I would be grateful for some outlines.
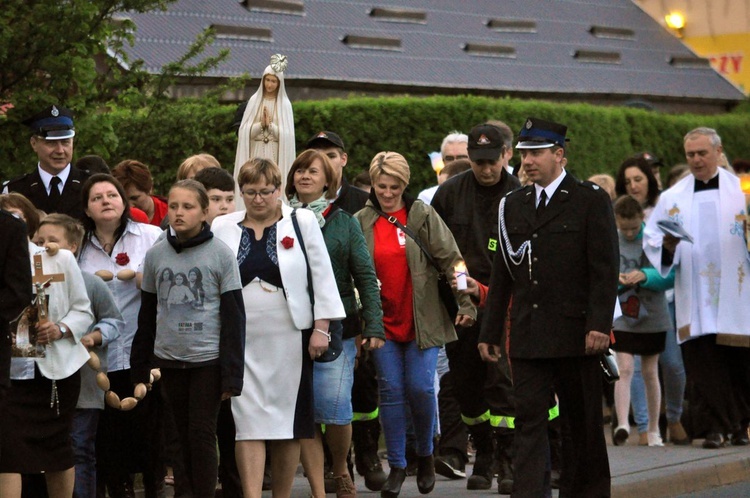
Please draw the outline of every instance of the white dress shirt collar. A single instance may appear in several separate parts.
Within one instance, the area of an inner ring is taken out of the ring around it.
[[[563,169],[561,174],[553,181],[545,187],[541,187],[541,186],[537,184],[533,185],[535,186],[536,197],[535,204],[538,204],[541,193],[543,189],[546,193],[547,199],[547,203],[548,205],[550,200],[565,177],[567,172]]]
[[[38,172],[44,185],[48,195],[49,195],[50,191],[50,186],[52,178],[56,176],[61,179],[61,183],[59,184],[60,194],[62,193],[71,169],[71,165],[69,164],[57,175],[52,175],[41,168],[41,167],[38,163]]]

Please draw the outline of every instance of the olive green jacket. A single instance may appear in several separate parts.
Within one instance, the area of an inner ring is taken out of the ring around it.
[[[359,293],[365,327],[361,336],[385,339],[382,310],[377,280],[371,257],[367,249],[360,225],[352,216],[338,208],[326,221],[322,231],[330,257],[340,296],[345,308],[347,317],[358,325],[358,307],[354,290],[355,286]],[[356,336],[360,331],[345,327],[343,338],[347,339]]]
[[[438,291],[438,273],[415,242],[407,235],[406,242],[406,257],[412,280],[415,329],[417,343],[420,349],[444,345],[457,339],[456,331],[452,322],[440,299]],[[453,274],[453,267],[463,259],[451,232],[433,208],[418,200],[414,201],[405,197],[408,212],[406,226],[417,234],[436,262],[449,276]],[[365,208],[355,214],[362,227],[371,256],[374,249],[373,226],[380,216],[376,211],[369,207],[374,205],[371,198]],[[468,295],[456,295],[459,305],[458,315],[467,315],[476,320],[477,312]]]

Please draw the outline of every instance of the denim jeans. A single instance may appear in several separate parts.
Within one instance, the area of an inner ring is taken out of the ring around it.
[[[631,383],[631,403],[634,421],[637,427],[638,433],[646,433],[648,429],[648,411],[645,388],[645,383],[642,376],[641,365],[641,355],[634,355],[634,368],[633,377]],[[618,421],[619,424],[626,424],[626,421]]]
[[[675,313],[674,300],[668,304],[672,325],[671,329],[667,331],[666,344],[665,350],[660,356],[659,360],[664,388],[664,397],[666,408],[666,418],[669,423],[676,423],[681,420],[686,382],[686,376],[680,347],[676,340]]]
[[[99,417],[101,410],[97,409],[76,409],[73,418],[71,437],[73,445],[75,464],[75,475],[74,498],[96,498],[96,456],[95,443]]]
[[[434,347],[420,350],[415,341],[403,343],[388,340],[383,348],[372,351],[377,371],[381,403],[380,411],[390,467],[406,468],[406,451],[407,404],[410,410],[416,437],[416,450],[418,456],[427,456],[433,454],[433,435],[435,422],[436,404],[434,380],[439,347]]]

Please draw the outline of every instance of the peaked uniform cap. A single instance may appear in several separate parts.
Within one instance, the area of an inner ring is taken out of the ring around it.
[[[534,149],[549,148],[555,146],[565,147],[567,127],[561,124],[536,118],[528,117],[519,133],[516,149]]]
[[[41,137],[47,140],[61,140],[75,137],[75,132],[73,118],[73,113],[68,109],[60,106],[52,105],[39,113],[24,120],[23,123],[29,127],[34,135]]]

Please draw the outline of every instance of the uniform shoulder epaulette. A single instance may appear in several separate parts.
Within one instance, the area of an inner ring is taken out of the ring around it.
[[[579,185],[583,187],[587,188],[591,190],[597,191],[601,189],[601,187],[597,184],[593,182],[589,181],[578,181]]]
[[[523,190],[529,187],[528,185],[526,186],[520,186],[516,188],[505,194],[506,197],[511,195],[515,193],[525,191]]]
[[[11,184],[12,183],[17,183],[25,179],[31,175],[33,173],[27,173],[18,177],[7,180],[2,184],[3,188],[4,188]]]

